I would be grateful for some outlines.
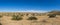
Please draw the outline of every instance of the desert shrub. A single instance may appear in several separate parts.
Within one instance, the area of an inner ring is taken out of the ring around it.
[[[1,22],[0,25],[2,25]]]
[[[0,19],[2,17],[0,14]]]
[[[28,14],[27,12],[26,16],[30,15]]]
[[[49,18],[53,18],[56,17],[56,14],[48,14]]]
[[[44,23],[48,21],[44,20],[41,22],[45,22]]]
[[[25,16],[23,14],[19,16]]]
[[[12,20],[22,20],[23,18],[18,16],[17,14],[17,16],[13,15]]]
[[[34,12],[32,15],[33,16],[35,16]]]
[[[37,18],[35,17],[30,17],[26,20],[37,20]]]

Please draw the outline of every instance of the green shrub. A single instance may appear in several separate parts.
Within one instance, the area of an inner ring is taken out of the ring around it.
[[[30,15],[28,14],[27,12],[26,16]]]
[[[0,19],[2,17],[0,14]]]
[[[48,21],[44,20],[41,22],[45,23]]]
[[[2,25],[1,22],[0,25]]]
[[[30,17],[26,20],[37,20],[37,18],[35,17]]]
[[[49,18],[53,18],[56,17],[56,14],[48,14]]]
[[[22,20],[23,18],[18,16],[17,14],[17,16],[13,15],[12,20]]]
[[[25,16],[23,14],[19,16]]]

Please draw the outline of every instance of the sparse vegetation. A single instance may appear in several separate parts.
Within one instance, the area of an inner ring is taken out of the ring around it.
[[[26,16],[30,15],[28,14],[27,12]]]
[[[1,22],[0,25],[2,25]]]
[[[20,16],[25,16],[23,14]]]
[[[37,18],[35,17],[29,17],[28,20],[37,20]]]
[[[56,16],[56,14],[48,14],[49,18],[55,18]]]
[[[48,21],[44,20],[41,22],[45,22],[44,23]]]
[[[34,12],[32,15],[33,16],[35,16]]]
[[[0,19],[2,17],[0,14]]]
[[[17,16],[13,15],[12,20],[22,20],[23,18],[18,16],[17,14]]]
[[[56,16],[56,14],[46,13],[45,15],[44,13],[40,13],[40,14],[39,13],[38,14],[35,14],[35,13],[33,14],[28,13],[28,14],[25,13],[24,14],[13,14],[13,13],[12,14],[9,14],[10,16],[5,16],[5,14],[1,15],[0,17],[2,17],[0,22],[2,22],[2,23],[0,23],[0,25],[10,25],[11,24],[11,25],[48,25],[52,23],[55,24],[56,22],[57,21],[57,23],[60,23],[60,21],[58,21],[60,18],[59,16],[60,16],[60,15],[58,15]],[[59,17],[58,19],[55,18],[55,17]],[[48,16],[49,18],[47,18],[47,16],[46,16],[48,14]],[[19,21],[19,20],[22,20],[22,21]],[[5,23],[8,23],[8,24],[5,24]],[[23,24],[23,23],[26,23],[26,24]],[[22,20],[24,18],[24,20]],[[55,19],[57,20],[55,21]],[[53,23],[53,21],[55,22]],[[14,24],[12,24],[13,22]],[[11,17],[12,17],[12,20]],[[29,17],[29,16],[31,16]],[[24,17],[22,18],[22,17]],[[3,22],[3,21],[5,21]],[[10,22],[12,22],[10,23]],[[37,17],[36,17],[37,16]],[[27,18],[27,19],[26,19]],[[3,19],[3,20],[2,20]],[[11,19],[11,20],[10,19]]]

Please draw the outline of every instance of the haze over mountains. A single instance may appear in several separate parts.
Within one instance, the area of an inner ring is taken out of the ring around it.
[[[49,11],[39,10],[22,10],[20,11],[0,11],[1,12],[27,12],[38,13],[44,13]]]
[[[24,11],[20,10],[22,11],[2,11],[3,12],[22,12],[29,13],[27,12],[34,13],[54,13],[52,12],[56,13],[54,12],[60,12],[59,10],[53,10],[49,11],[39,10],[22,10]],[[0,12],[1,12],[1,11],[0,11]]]

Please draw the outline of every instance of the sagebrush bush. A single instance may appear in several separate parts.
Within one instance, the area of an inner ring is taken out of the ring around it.
[[[2,17],[0,14],[0,19]]]
[[[1,22],[0,25],[2,25]]]
[[[26,20],[37,20],[37,18],[35,17],[30,17]]]
[[[41,22],[45,22],[44,23],[48,21],[44,20]]]
[[[17,14],[17,16],[13,15],[12,20],[22,20],[23,18],[18,16]]]
[[[56,14],[48,14],[49,18],[53,18],[56,17]]]

